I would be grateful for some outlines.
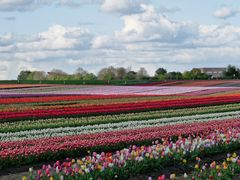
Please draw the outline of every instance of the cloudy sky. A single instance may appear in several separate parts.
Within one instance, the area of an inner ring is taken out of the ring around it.
[[[195,67],[204,67],[209,66],[219,67],[231,64],[240,65],[240,0],[202,0],[196,1],[188,0],[77,0],[0,0],[0,79],[15,79],[20,70],[42,70],[49,71],[54,68],[58,68],[70,73],[74,72],[77,67],[82,67],[87,70],[95,73],[104,66],[119,66],[130,67],[134,70],[144,66],[151,74],[159,67],[166,67],[169,71],[176,70],[181,71]]]

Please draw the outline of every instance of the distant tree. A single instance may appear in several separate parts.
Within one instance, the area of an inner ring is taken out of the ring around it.
[[[129,71],[128,73],[127,71],[126,78],[128,80],[136,80],[137,78],[137,72],[133,71]]]
[[[98,79],[101,80],[109,80],[107,81],[111,80],[114,80],[116,75],[116,69],[114,67],[110,66],[111,67],[101,69],[98,73]]]
[[[226,79],[236,79],[240,78],[240,71],[237,67],[232,65],[227,65],[229,66],[225,69],[227,70],[223,72],[223,77]]]
[[[204,73],[203,73],[199,76],[199,80],[200,79],[206,80],[211,78],[211,76]]]
[[[141,67],[137,73],[137,79],[140,80],[148,79],[149,77],[147,70],[143,67]]]
[[[201,70],[197,68],[193,68],[190,72],[191,72],[192,79],[199,79],[199,78],[201,75]]]
[[[83,80],[84,78],[88,73],[87,71],[80,67],[78,68],[77,68],[73,76],[73,79],[76,80]]]
[[[31,71],[21,71],[18,76],[17,79],[20,80],[27,80],[29,76],[31,73]]]
[[[190,71],[184,71],[183,76],[182,74],[183,78],[183,79],[187,80],[191,80],[192,79],[192,75]]]
[[[71,76],[69,75],[65,72],[59,69],[55,69],[51,70],[49,73],[48,71],[47,79],[50,80],[67,80],[71,79]]]
[[[191,71],[192,77],[192,79],[200,79],[198,80],[203,79],[209,79],[210,77],[210,76],[206,74],[201,72],[201,70],[197,68],[193,68]]]
[[[27,79],[29,80],[45,80],[46,78],[46,73],[43,71],[35,71],[31,72],[32,73],[28,76],[32,77]]]
[[[50,72],[60,75],[67,75],[67,73],[60,69],[52,69]]]
[[[210,78],[209,75],[206,74],[201,72],[201,70],[197,68],[194,68],[190,71],[186,71],[184,72],[182,77],[184,78],[182,79],[189,80],[208,79]]]
[[[116,79],[121,80],[122,80],[126,78],[127,70],[123,67],[118,67],[120,68],[116,68]]]
[[[182,73],[180,72],[175,72],[175,79],[178,80],[182,80],[183,78]]]
[[[154,77],[156,77],[156,80],[166,80],[167,78],[167,74],[160,74]]]
[[[155,76],[149,76],[149,80],[156,81],[161,80],[159,79],[154,75]]]
[[[163,68],[158,68],[155,72],[155,76],[154,76],[156,80],[165,80],[166,78],[167,70]]]
[[[87,73],[87,74],[83,76],[83,80],[95,80],[98,78],[92,73]]]
[[[179,80],[183,79],[182,73],[180,72],[170,72],[165,75],[165,79],[170,80]]]
[[[84,75],[88,73],[88,72],[81,67],[80,67],[76,69],[75,74],[80,74],[84,76]]]
[[[156,76],[161,75],[163,75],[167,73],[167,70],[163,68],[158,68],[155,72],[155,74]]]

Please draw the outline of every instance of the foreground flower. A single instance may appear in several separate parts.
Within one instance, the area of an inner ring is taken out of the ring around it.
[[[197,152],[201,149],[201,153],[205,149],[215,148],[221,144],[231,146],[230,142],[234,143],[234,142],[239,140],[240,136],[239,129],[232,128],[225,131],[221,130],[222,131],[217,130],[209,133],[210,134],[200,134],[199,136],[195,136],[181,137],[180,135],[176,141],[172,141],[171,138],[162,138],[162,143],[154,144],[150,146],[139,146],[133,145],[128,148],[123,149],[114,153],[105,153],[103,152],[99,154],[95,152],[87,156],[81,158],[75,159],[71,159],[67,158],[65,162],[61,163],[58,161],[54,164],[52,166],[48,165],[44,165],[41,170],[37,171],[37,178],[43,177],[43,179],[52,175],[59,179],[60,176],[67,177],[72,176],[82,177],[87,176],[89,177],[94,176],[94,178],[101,177],[105,173],[110,173],[114,176],[111,178],[115,178],[116,174],[120,178],[122,174],[118,174],[118,169],[122,169],[122,172],[126,175],[129,166],[133,169],[139,165],[137,164],[146,163],[153,161],[151,160],[162,162],[167,158],[178,158],[180,164],[185,158],[185,154]],[[212,162],[210,166],[212,169],[220,171],[223,167],[219,165],[216,166],[216,162]],[[200,173],[204,168],[200,168],[200,158],[197,158],[197,163],[194,168]],[[230,131],[232,135],[228,137],[230,141],[224,141],[224,139],[229,133]],[[170,179],[176,179],[176,174],[171,174]],[[231,158],[236,157],[234,162],[237,162],[238,156],[233,155]],[[165,179],[164,175],[157,179]],[[225,168],[229,167],[225,165]],[[229,161],[232,163],[234,161]],[[111,176],[110,174],[107,176]]]
[[[184,172],[183,177],[186,179],[192,180],[199,179],[197,180],[203,179],[218,180],[222,180],[231,179],[238,176],[240,172],[240,164],[230,161],[230,162],[225,161],[222,163],[218,163],[215,161],[214,161],[208,165],[207,164],[203,164],[202,169],[204,169],[204,171],[199,169],[199,168],[194,167],[197,165],[193,165],[192,170],[193,168],[193,172],[191,172],[191,176],[189,177],[186,172],[185,174]],[[240,157],[235,153],[233,154],[228,156],[227,158],[231,157],[233,158],[234,157],[238,159]],[[169,178],[172,179],[173,179],[177,178],[175,174],[171,174]],[[200,167],[201,165],[202,164],[196,164]],[[196,158],[197,162],[198,163],[200,163],[199,162]],[[179,177],[182,177],[180,174]],[[161,177],[163,176],[158,176]]]
[[[226,160],[222,163],[218,163],[215,161],[213,161],[206,169],[206,165],[204,165],[205,167],[205,171],[195,171],[192,173],[194,178],[199,179],[199,178],[201,179],[222,180],[231,179],[236,176],[240,173],[240,164],[236,163],[237,160],[238,162],[238,157],[236,153],[231,154],[233,155],[228,154]],[[228,159],[234,159],[235,157],[235,160],[233,161]]]
[[[188,177],[187,173],[184,173],[184,178],[187,178]]]
[[[166,179],[165,175],[162,175],[158,177],[158,180],[166,180]]]
[[[176,174],[171,174],[170,177],[170,179],[174,180],[175,178],[176,180]]]

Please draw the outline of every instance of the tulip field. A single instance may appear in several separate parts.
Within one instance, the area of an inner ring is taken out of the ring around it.
[[[171,85],[156,83],[151,85],[125,86],[81,85],[0,85],[0,179],[47,180],[61,180],[80,179],[87,180],[136,179],[157,180],[172,179],[230,179],[239,177],[240,171],[240,161],[238,154],[240,154],[240,87],[233,85],[239,83],[236,79],[231,85],[224,86],[225,81],[210,82],[206,81],[197,83],[193,82],[177,85]]]

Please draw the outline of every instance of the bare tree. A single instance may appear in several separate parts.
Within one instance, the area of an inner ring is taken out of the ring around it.
[[[43,71],[33,71],[32,74],[32,80],[45,80],[46,78],[46,73]]]
[[[116,75],[116,69],[114,67],[110,66],[111,67],[101,69],[98,73],[98,79],[101,80],[109,80],[107,81],[115,79]]]
[[[51,70],[49,73],[48,71],[47,79],[50,80],[67,80],[69,77],[69,75],[65,72],[59,69],[55,69]]]
[[[141,80],[144,79],[145,79],[149,77],[147,70],[143,67],[141,67],[137,73],[137,79]]]
[[[83,75],[83,76],[87,74],[88,72],[81,67],[80,67],[76,69],[75,74],[79,74]]]
[[[124,67],[120,67],[116,69],[116,79],[121,80],[125,79],[127,72],[127,71]]]

